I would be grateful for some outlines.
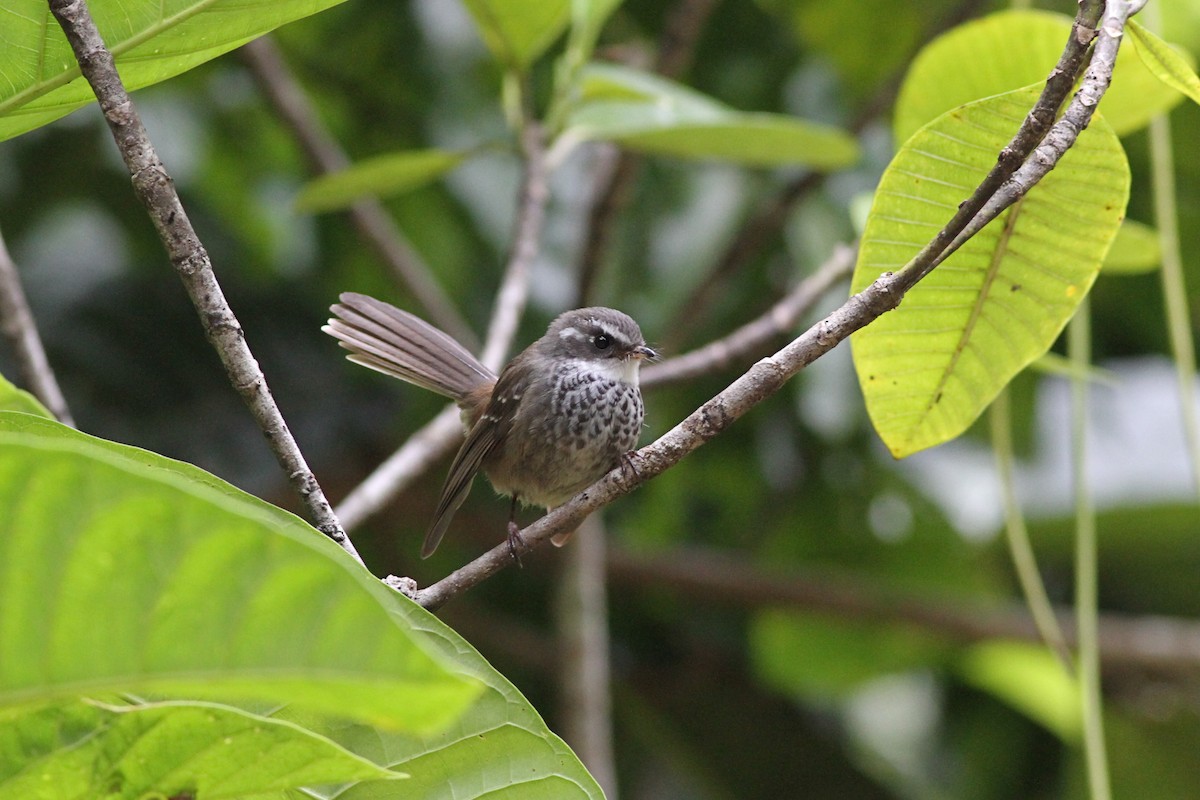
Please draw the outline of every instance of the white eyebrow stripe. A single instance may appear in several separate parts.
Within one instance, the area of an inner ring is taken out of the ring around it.
[[[599,335],[605,335],[627,347],[629,343],[623,332],[610,326],[603,321],[596,318],[587,319],[588,326],[599,331]],[[596,337],[574,326],[568,326],[559,331],[558,335],[562,340],[573,339],[591,341]]]

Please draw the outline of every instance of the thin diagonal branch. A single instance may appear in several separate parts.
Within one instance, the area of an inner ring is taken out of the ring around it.
[[[27,302],[16,266],[7,249],[2,235],[0,235],[0,327],[14,352],[23,382],[57,419],[64,424],[74,427],[74,421],[45,353],[32,313]]]
[[[781,388],[795,374],[869,322],[898,305],[903,293],[893,291],[899,273],[884,275],[774,355],[762,360],[657,440],[631,455],[632,470],[628,465],[619,466],[583,492],[521,531],[519,551],[531,549],[557,534],[573,530],[590,514],[678,463],[684,457],[723,432],[738,418]],[[416,601],[427,608],[434,609],[512,563],[511,549],[507,543],[497,546],[440,581],[416,593]]]
[[[116,69],[113,56],[104,43],[84,0],[50,0],[49,7],[66,35],[85,78],[92,87],[114,139],[131,176],[134,192],[146,209],[195,308],[206,335],[220,357],[232,384],[247,404],[314,525],[361,563],[361,559],[340,525],[272,397],[264,377],[245,340],[243,330],[225,298],[214,273],[210,259],[191,224],[167,170],[159,158]]]
[[[640,385],[649,388],[688,380],[724,369],[741,360],[763,355],[762,351],[771,343],[791,333],[799,321],[829,289],[851,275],[854,266],[856,247],[838,246],[826,262],[762,315],[725,336],[687,353],[644,367]]]
[[[796,203],[823,184],[828,174],[821,172],[808,172],[788,182],[777,194],[760,202],[755,210],[745,221],[704,278],[693,288],[668,327],[673,335],[663,343],[667,350],[682,346],[690,337],[699,321],[706,318],[706,312],[715,300],[721,288],[759,253],[783,227]]]
[[[404,443],[343,498],[336,508],[336,513],[348,530],[353,530],[387,506],[400,493],[441,459],[447,456],[462,440],[463,434],[459,411],[455,405],[449,405],[439,414],[408,437]]]
[[[498,371],[505,361],[505,357],[514,338],[527,301],[530,272],[537,257],[549,196],[547,169],[542,128],[529,111],[519,134],[524,164],[524,174],[518,197],[517,217],[510,257],[497,293],[485,342],[480,359],[486,366]]]
[[[588,489],[523,530],[518,551],[531,549],[555,534],[573,530],[589,514],[678,463],[685,456],[727,429],[732,423],[775,392],[802,369],[884,313],[897,307],[907,291],[943,260],[951,243],[984,206],[992,207],[988,200],[1009,185],[1008,179],[1017,172],[1017,166],[994,169],[960,207],[960,213],[900,272],[886,273],[774,355],[762,360],[656,441],[638,451],[632,459],[633,471],[626,464],[613,470]],[[1070,133],[1086,122],[1108,86],[1124,19],[1136,9],[1128,3],[1112,0],[1111,6],[1125,11],[1125,18],[1109,15],[1097,51],[1098,63],[1086,73],[1084,81],[1063,118],[1063,131],[1056,123],[1046,135],[1052,146],[1039,148],[1037,168],[1049,171],[1074,140]],[[429,609],[437,607],[513,562],[508,543],[498,546],[438,582],[416,593],[416,601]],[[1064,85],[1058,69],[1047,80],[1047,91],[1000,157],[1001,164],[1007,164],[1011,153],[1031,152],[1039,142],[1027,140],[1029,128],[1039,126],[1035,113],[1046,103],[1056,110],[1062,103],[1053,99],[1059,91],[1069,91],[1073,78]],[[1092,39],[1093,28],[1080,31],[1095,3],[1084,0],[1063,58]],[[1037,180],[1011,182],[1018,193],[1032,187]],[[976,209],[964,220],[958,220],[962,209]],[[1083,60],[1074,65],[1076,75]]]
[[[471,349],[478,347],[478,338],[437,282],[432,273],[378,200],[364,199],[353,204],[348,211],[349,217],[363,239],[390,270],[397,282],[410,293],[431,321]],[[320,119],[304,91],[292,74],[283,56],[270,36],[263,36],[242,47],[239,52],[265,96],[305,155],[314,174],[321,175],[340,171],[350,166],[350,160]]]

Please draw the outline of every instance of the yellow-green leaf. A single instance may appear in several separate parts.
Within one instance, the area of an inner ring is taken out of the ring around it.
[[[972,239],[908,293],[901,305],[851,337],[855,364],[872,423],[893,454],[902,457],[956,437],[971,424],[1015,374],[1048,350],[1091,286],[1122,219],[1129,192],[1129,168],[1118,138],[1098,116],[1057,166],[1027,196]],[[884,173],[863,237],[852,287],[856,293],[882,273],[902,268],[941,228],[989,170],[1039,92],[1036,86],[964,105],[940,117],[910,138]]]
[[[1150,72],[1165,84],[1190,98],[1193,102],[1200,103],[1200,80],[1188,59],[1177,49],[1131,19],[1126,27],[1134,44],[1136,52]]]
[[[902,142],[935,117],[962,104],[1035,84],[1042,85],[1060,56],[1071,29],[1071,18],[1055,13],[1028,11],[1003,11],[961,25],[934,40],[919,53],[904,80],[897,100],[893,130],[897,144]],[[1112,83],[1100,105],[1107,121],[1120,136],[1144,127],[1154,114],[1168,110],[1182,100],[1180,94],[1155,77],[1128,47],[1120,49]]]
[[[97,439],[33,415],[0,411],[0,589],[0,710],[109,693],[247,699],[286,704],[411,732],[430,731],[458,719],[478,697],[482,687],[430,652],[422,635],[395,612],[396,597],[330,541],[297,518],[241,492],[194,467],[141,450]]]
[[[319,177],[306,184],[296,198],[295,205],[298,211],[316,213],[338,210],[349,206],[361,198],[370,196],[385,197],[416,189],[433,181],[457,167],[470,154],[465,151],[427,150],[401,152],[365,159],[344,170]]]
[[[338,796],[444,797],[447,787],[470,787],[471,796],[598,800],[603,793],[568,747],[550,731],[532,706],[462,638],[420,607],[387,588],[325,537],[298,519],[192,466],[89,436],[29,414],[0,411],[0,586],[0,797],[27,800],[106,797],[292,797],[284,791],[262,794],[261,779],[277,788],[311,782],[356,782],[338,790]],[[116,721],[90,712],[85,700],[132,696],[183,699],[168,710]],[[219,787],[206,781],[204,792],[163,784],[161,768],[172,777],[226,774]],[[389,775],[360,759],[413,776],[394,792],[364,783]],[[90,745],[121,745],[121,737],[136,744],[135,758],[107,760]],[[212,717],[213,701],[238,707]],[[248,768],[259,757],[271,764]]]

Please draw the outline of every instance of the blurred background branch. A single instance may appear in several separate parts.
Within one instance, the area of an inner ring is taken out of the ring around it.
[[[74,427],[74,421],[45,352],[33,315],[25,295],[17,268],[0,233],[0,327],[15,356],[22,380],[43,405],[62,423]]]

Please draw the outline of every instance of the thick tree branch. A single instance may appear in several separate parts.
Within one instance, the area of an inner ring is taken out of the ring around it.
[[[130,173],[135,194],[144,205],[197,312],[206,335],[218,353],[232,383],[250,409],[294,489],[298,493],[314,525],[361,562],[293,438],[269,390],[264,377],[245,340],[243,330],[229,306],[214,273],[211,261],[189,220],[170,177],[157,154],[115,68],[113,56],[104,43],[84,0],[50,0],[50,9],[64,31],[84,75],[93,90],[122,157]]]
[[[389,269],[400,285],[408,291],[433,322],[472,350],[479,345],[478,338],[437,282],[432,273],[378,200],[365,198],[351,206],[348,213],[359,234]],[[281,53],[270,36],[263,36],[249,43],[238,51],[249,68],[264,95],[304,153],[314,174],[321,175],[340,171],[350,166],[350,160],[321,121],[303,89],[295,79]]]
[[[1038,170],[1049,171],[1073,141],[1081,123],[1085,124],[1107,87],[1124,22],[1141,5],[1111,0],[1101,44],[1103,56],[1088,74],[1060,126],[1043,125],[1041,108],[1059,108],[1082,64],[1083,53],[1094,34],[1093,14],[1098,15],[1094,0],[1082,0],[1080,12],[1059,65],[1073,70],[1070,81],[1063,80],[1063,70],[1056,68],[1049,78],[1041,99],[999,158],[998,163],[943,230],[901,272],[886,273],[773,356],[764,359],[656,441],[637,452],[631,462],[635,470],[623,465],[559,508],[555,509],[522,532],[524,550],[530,549],[556,533],[572,530],[590,513],[678,463],[682,458],[725,430],[751,408],[780,389],[787,380],[856,331],[899,304],[905,293],[949,254],[949,247],[988,201],[1006,184],[1039,142],[1030,139],[1030,131],[1051,131],[1050,147],[1036,156]],[[503,543],[433,585],[417,592],[416,601],[432,609],[511,563],[509,547]],[[1013,182],[1027,190],[1036,180]]]
[[[7,249],[2,235],[0,235],[0,327],[12,347],[23,382],[57,419],[64,424],[74,427],[74,421],[45,353],[33,316],[27,302],[16,266]]]

